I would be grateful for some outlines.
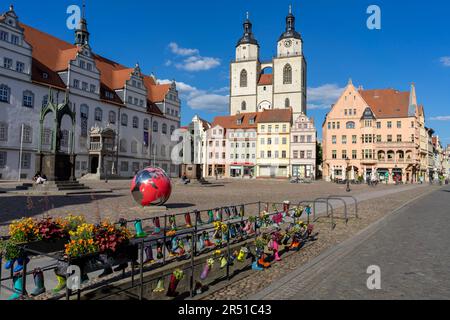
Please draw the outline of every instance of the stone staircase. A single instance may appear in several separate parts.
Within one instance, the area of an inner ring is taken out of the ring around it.
[[[17,192],[18,191],[46,192],[60,192],[66,195],[77,195],[97,193],[110,193],[113,191],[109,189],[92,189],[84,184],[80,183],[80,182],[76,180],[74,181],[49,181],[42,185],[35,185],[31,183],[24,183],[21,185],[16,187]]]

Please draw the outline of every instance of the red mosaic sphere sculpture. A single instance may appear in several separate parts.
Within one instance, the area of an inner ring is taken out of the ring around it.
[[[133,179],[131,185],[131,192],[134,199],[140,206],[160,206],[166,203],[170,197],[172,189],[171,180],[164,170],[160,168],[156,168],[148,167],[139,172]]]

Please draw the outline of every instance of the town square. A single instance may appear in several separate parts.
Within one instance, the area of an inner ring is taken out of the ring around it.
[[[178,8],[162,3],[153,6],[132,1],[106,7],[99,1],[50,2],[46,5],[19,0],[0,9],[0,301],[107,300],[184,301],[177,315],[212,317],[220,311],[207,306],[213,300],[411,300],[450,299],[449,259],[447,254],[450,189],[450,133],[448,125],[450,42],[439,40],[444,11],[426,8],[436,19],[425,27],[421,22],[396,28],[394,13],[401,10],[391,3],[353,5],[346,0],[324,7],[311,1],[267,3],[272,13],[255,4],[176,1]],[[226,305],[221,315],[270,315],[273,311],[270,305]],[[426,37],[427,53],[421,53],[411,35],[418,29],[425,34],[437,31],[436,38]],[[423,9],[416,3],[399,17],[409,22]],[[49,21],[36,14],[38,9],[59,18]],[[137,16],[110,19],[132,9]],[[205,305],[189,306],[193,299]]]

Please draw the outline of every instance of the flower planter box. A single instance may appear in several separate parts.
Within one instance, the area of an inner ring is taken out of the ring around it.
[[[65,247],[65,244],[67,244],[69,240],[67,239],[56,239],[54,240],[44,240],[27,243],[19,245],[20,248],[33,250],[35,252],[27,252],[27,255],[32,256],[38,255],[41,254],[47,254],[54,253],[62,251],[64,251]]]
[[[68,259],[68,264],[79,266],[83,273],[89,273],[94,272],[105,269],[107,267],[113,267],[122,264],[138,260],[138,246],[131,244],[126,244],[128,245],[121,246],[116,252],[112,253],[95,253],[87,255],[80,257]]]

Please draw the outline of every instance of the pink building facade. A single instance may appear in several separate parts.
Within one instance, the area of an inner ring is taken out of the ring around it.
[[[414,84],[409,92],[403,92],[393,89],[371,90],[356,89],[350,80],[343,93],[326,117],[323,127],[323,176],[329,181],[340,179],[344,180],[348,178],[352,180],[362,179],[366,180],[376,178],[382,182],[392,183],[398,181],[409,183],[417,182],[426,168],[421,168],[420,139],[420,128],[424,126],[423,107],[418,105]]]

